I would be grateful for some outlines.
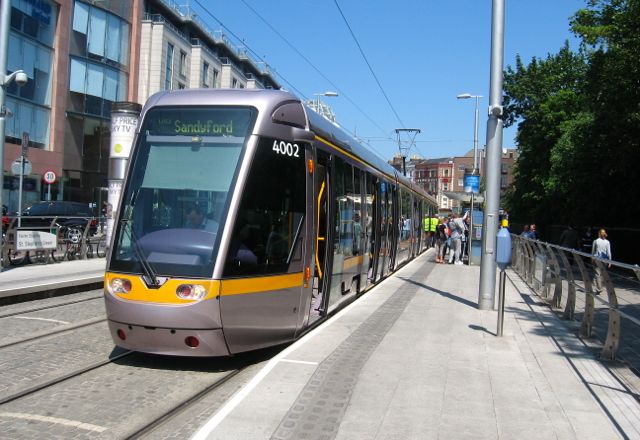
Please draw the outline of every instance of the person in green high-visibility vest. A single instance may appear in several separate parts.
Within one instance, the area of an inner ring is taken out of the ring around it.
[[[437,216],[433,215],[429,220],[429,238],[430,236],[429,246],[432,247],[435,245],[435,234],[438,223],[439,225],[439,220]]]
[[[429,216],[425,213],[422,223],[424,235],[424,242],[428,248],[429,247],[431,246],[431,241],[432,241],[430,233],[430,220]]]

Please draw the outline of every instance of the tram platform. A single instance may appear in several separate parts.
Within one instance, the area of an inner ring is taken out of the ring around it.
[[[47,264],[29,264],[6,267],[0,273],[0,300],[5,300],[11,297],[15,298],[26,295],[49,294],[64,290],[73,291],[78,291],[84,288],[88,289],[92,286],[98,286],[103,282],[106,262],[105,258],[95,258],[85,260],[69,261]]]
[[[636,395],[612,373],[620,364],[599,361],[595,351],[576,337],[562,321],[533,295],[514,272],[507,272],[504,336],[496,337],[497,312],[477,309],[479,266],[434,265],[431,250],[406,266],[325,323],[280,353],[201,426],[193,439],[536,439],[595,439],[640,438],[640,406]]]

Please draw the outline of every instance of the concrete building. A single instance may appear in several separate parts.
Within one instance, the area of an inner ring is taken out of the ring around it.
[[[446,213],[452,211],[460,212],[469,202],[469,197],[464,191],[464,177],[466,172],[470,172],[473,167],[473,150],[469,150],[464,156],[448,157],[429,159],[412,158],[407,164],[408,176],[426,191],[437,198],[440,213]],[[518,156],[517,149],[505,149],[502,154],[501,175],[501,191],[506,190],[513,182],[513,170]],[[484,165],[484,150],[479,152],[478,165],[482,179],[485,174]],[[400,156],[396,156],[390,163],[400,171],[402,166],[402,160]]]
[[[280,88],[266,66],[251,59],[246,52],[233,46],[222,33],[211,31],[192,11],[167,0],[110,0],[98,2],[75,0],[10,0],[11,4],[11,25],[9,37],[8,74],[21,68],[30,77],[27,85],[19,88],[13,83],[7,89],[6,106],[14,115],[6,121],[3,202],[12,210],[18,209],[18,176],[11,175],[11,163],[20,156],[23,133],[29,133],[28,159],[32,165],[32,173],[25,177],[23,185],[23,204],[46,198],[47,190],[42,182],[43,173],[54,170],[58,178],[51,188],[52,200],[70,200],[99,204],[106,195],[108,162],[110,142],[110,114],[113,101],[131,101],[143,104],[150,95],[161,90],[203,87]]]

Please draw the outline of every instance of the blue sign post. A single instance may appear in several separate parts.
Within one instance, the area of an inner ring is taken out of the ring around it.
[[[480,175],[467,173],[464,177],[464,192],[469,193],[478,194],[480,189]]]

